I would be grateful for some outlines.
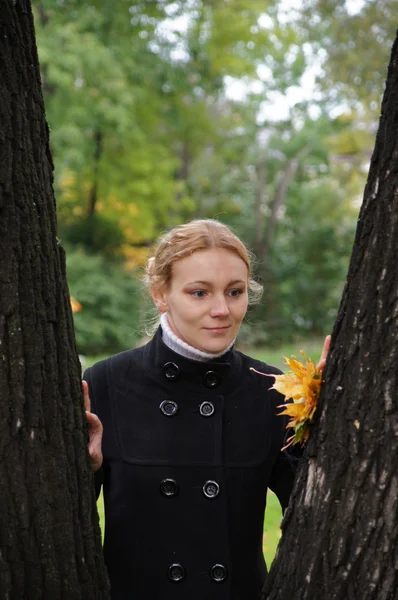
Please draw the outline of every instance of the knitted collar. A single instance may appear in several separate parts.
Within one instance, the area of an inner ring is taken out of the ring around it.
[[[166,346],[180,355],[190,359],[203,362],[211,360],[222,356],[231,349],[236,340],[233,340],[231,344],[221,352],[217,353],[208,353],[191,346],[179,338],[171,329],[167,317],[167,313],[163,313],[160,318],[160,322],[162,330],[162,339]]]

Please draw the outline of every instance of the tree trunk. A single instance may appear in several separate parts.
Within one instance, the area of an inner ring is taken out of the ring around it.
[[[93,477],[88,464],[86,423],[82,399],[79,362],[75,346],[63,252],[57,241],[55,207],[52,185],[52,163],[43,103],[30,0],[3,0],[0,15],[0,482],[0,600],[85,600],[108,598],[108,585],[102,557],[101,540],[93,488]]]
[[[282,208],[286,203],[286,199],[289,186],[296,174],[299,164],[299,159],[295,157],[288,160],[280,181],[270,204],[270,213],[267,222],[266,230],[263,242],[259,248],[259,255],[262,263],[267,264],[274,239],[275,232],[279,216],[278,214]]]
[[[265,189],[266,165],[266,160],[265,149],[260,149],[259,163],[257,169],[257,176],[256,199],[255,209],[256,219],[255,242],[255,255],[259,257],[262,251],[264,226],[264,211]]]
[[[359,221],[347,282],[334,330],[315,427],[300,467],[290,505],[284,519],[282,539],[263,594],[267,600],[324,600],[393,600],[398,598],[398,475],[396,461],[398,450],[398,268],[398,37],[394,44],[382,109],[382,113]]]
[[[180,155],[180,163],[176,173],[176,179],[179,183],[179,187],[177,189],[176,198],[178,205],[185,193],[184,187],[188,179],[190,165],[191,159],[188,142],[184,141],[182,144]]]
[[[91,188],[89,197],[88,216],[89,219],[93,217],[95,213],[98,199],[99,177],[99,166],[103,150],[103,137],[102,132],[99,128],[94,131],[94,150],[93,179],[93,183]]]
[[[307,155],[311,148],[309,143],[298,152],[296,156],[288,160],[282,175],[270,204],[270,213],[268,219],[265,233],[257,255],[260,259],[266,271],[268,270],[268,266],[276,229],[279,218],[278,214],[285,205],[287,197],[288,190],[291,183],[294,179],[300,165],[300,161]]]

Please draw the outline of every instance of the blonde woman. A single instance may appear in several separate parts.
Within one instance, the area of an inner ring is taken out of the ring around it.
[[[144,346],[124,352],[96,364],[85,372],[92,406],[89,414],[90,452],[98,489],[103,486],[105,509],[105,533],[104,552],[111,583],[112,600],[259,600],[267,571],[262,552],[263,521],[268,487],[275,492],[283,509],[287,506],[294,479],[293,469],[282,449],[285,433],[285,420],[277,415],[282,396],[270,388],[273,379],[257,376],[250,367],[266,373],[279,373],[278,369],[249,357],[233,348],[251,297],[259,296],[262,288],[252,280],[249,254],[242,241],[224,225],[214,220],[197,220],[175,228],[160,239],[154,255],[147,263],[147,284],[160,316],[160,324],[152,340]]]

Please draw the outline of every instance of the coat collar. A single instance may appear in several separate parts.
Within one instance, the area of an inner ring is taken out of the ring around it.
[[[239,353],[232,349],[226,352],[223,356],[206,362],[196,361],[182,356],[168,347],[163,341],[161,327],[159,327],[150,343],[145,346],[145,364],[155,369],[155,376],[173,385],[179,383],[184,384],[184,388],[193,388],[197,391],[207,389],[216,393],[223,393],[234,384],[236,379],[239,375],[240,360]]]

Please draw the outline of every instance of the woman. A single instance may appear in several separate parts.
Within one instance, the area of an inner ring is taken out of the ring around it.
[[[105,533],[104,552],[111,583],[112,600],[259,600],[267,571],[262,552],[263,521],[268,487],[276,493],[284,511],[287,506],[294,479],[293,468],[281,449],[285,434],[285,420],[277,415],[281,396],[269,387],[273,381],[249,371],[251,367],[271,375],[281,371],[236,351],[233,347],[251,295],[259,293],[259,286],[251,278],[250,260],[245,245],[224,225],[214,220],[198,220],[177,227],[160,239],[154,256],[147,264],[147,281],[153,300],[161,316],[160,325],[153,339],[143,347],[127,351],[96,364],[85,372],[93,413],[88,412],[91,457],[98,488],[103,484],[105,508]],[[101,455],[101,422],[104,426]],[[86,384],[85,399],[89,402]]]

